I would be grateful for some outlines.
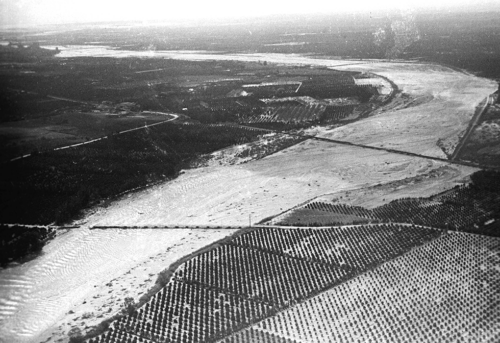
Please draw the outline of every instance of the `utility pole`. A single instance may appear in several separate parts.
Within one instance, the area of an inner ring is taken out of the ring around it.
[[[249,227],[251,227],[251,212],[249,215]]]

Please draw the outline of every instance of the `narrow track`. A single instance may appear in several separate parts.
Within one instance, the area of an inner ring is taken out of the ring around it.
[[[458,144],[450,158],[451,160],[455,161],[459,155],[463,147],[468,140],[471,134],[477,125],[479,120],[483,114],[487,111],[489,107],[493,102],[494,99],[492,95],[489,95],[485,100],[483,107],[478,111],[476,110],[473,117],[469,123],[468,127],[465,134],[460,140]]]
[[[282,132],[274,130],[268,129],[260,129],[268,132],[277,132],[288,135],[298,137],[304,137],[308,139],[343,145],[386,152],[420,158],[442,162],[451,164],[467,166],[480,168],[485,169],[489,169],[500,170],[500,168],[496,167],[486,166],[470,162],[464,161],[460,161],[426,155],[400,150],[380,147],[360,144],[351,142],[319,137],[311,135],[305,135],[287,132]],[[240,125],[240,126],[250,128],[254,128],[251,126]]]
[[[171,113],[165,113],[168,115],[174,117],[169,119],[155,123],[142,126],[117,132],[117,133],[113,135],[118,135],[135,131],[141,130],[176,120],[179,115]],[[83,142],[65,146],[60,147],[49,150],[48,151],[55,151],[67,149],[89,144],[92,143],[103,140],[103,139],[107,139],[110,135],[109,135]],[[19,156],[12,159],[6,162],[12,162],[32,156],[32,154],[24,154],[26,155]]]

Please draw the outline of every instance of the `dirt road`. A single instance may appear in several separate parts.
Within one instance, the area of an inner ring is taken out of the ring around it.
[[[173,113],[169,113],[153,112],[156,113],[160,113],[164,115],[172,116],[172,118],[167,120],[162,121],[151,124],[146,124],[142,126],[131,129],[120,131],[113,135],[119,135],[144,129],[159,125],[176,120],[178,117],[178,115]],[[97,142],[108,138],[110,135],[105,136],[94,139],[80,143],[73,144],[52,149],[51,151],[55,151],[73,148]],[[22,159],[32,156],[31,152],[30,154],[27,154],[13,158],[9,161],[11,162]]]
[[[461,139],[450,159],[455,162],[459,155],[461,150],[469,138],[471,134],[476,127],[481,116],[488,110],[489,106],[494,103],[494,97],[490,94],[485,100],[483,105],[480,110],[475,111],[474,115],[470,122],[468,127],[464,135]]]

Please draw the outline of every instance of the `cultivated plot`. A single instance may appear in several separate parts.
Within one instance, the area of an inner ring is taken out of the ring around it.
[[[500,272],[498,268],[500,249],[500,239],[461,233],[450,233],[425,245],[414,249],[409,252],[335,288],[223,340],[227,343],[266,342],[377,342],[497,342],[500,338],[500,325],[498,321],[500,289]]]
[[[265,228],[251,230],[215,246],[209,250],[193,257],[178,267],[167,285],[147,303],[136,311],[112,323],[110,328],[103,334],[89,340],[88,343],[110,343],[148,339],[154,342],[212,342],[306,299],[347,280],[359,273],[439,236],[441,232],[435,229],[397,225],[358,226],[341,228],[272,230]],[[273,244],[281,233],[285,246]],[[323,244],[309,245],[309,242],[323,241]],[[359,238],[365,241],[358,245]],[[339,258],[348,262],[342,264]]]

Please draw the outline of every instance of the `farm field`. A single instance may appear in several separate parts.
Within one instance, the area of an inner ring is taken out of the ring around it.
[[[276,214],[315,197],[400,181],[415,178],[394,196],[405,197],[405,192],[418,193],[419,188],[429,195],[435,194],[435,187],[450,188],[461,183],[476,169],[462,166],[448,166],[444,163],[379,152],[370,151],[315,141],[306,141],[258,161],[236,166],[203,168],[188,171],[172,183],[138,194],[132,199],[116,203],[106,210],[100,210],[86,219],[86,225],[100,225],[112,222],[146,224],[181,221],[193,224],[207,222],[216,224],[227,222],[243,225],[249,222],[249,214],[254,222]],[[361,140],[366,144],[376,144],[381,140],[390,139],[391,134],[397,134],[401,125],[406,125],[404,144],[395,146],[400,149],[435,156],[445,156],[437,144],[442,134],[452,134],[449,130],[435,131],[430,122],[439,123],[448,115],[453,122],[457,106],[463,106],[463,114],[472,114],[474,106],[466,105],[461,91],[478,104],[486,93],[493,92],[495,85],[482,79],[439,67],[419,65],[403,65],[404,72],[397,73],[398,64],[389,65],[384,75],[393,80],[391,70],[399,81],[406,84],[401,90],[411,97],[400,97],[368,119],[370,131],[362,131],[362,121],[358,122],[359,135],[366,134]],[[396,122],[400,111],[411,110],[420,118],[431,110],[441,110],[441,116],[426,117],[427,123],[421,128],[415,118],[404,117],[403,124]],[[375,119],[387,126],[384,136],[370,126]],[[365,70],[377,69],[381,74],[385,65],[381,63],[373,66],[368,63],[356,67]],[[350,126],[320,133],[327,137],[336,137],[337,131],[348,130]],[[433,85],[434,75],[444,73],[443,79]],[[166,194],[176,195],[177,204],[167,200]],[[386,189],[377,197],[379,202],[390,190]],[[419,180],[418,175],[433,175],[427,179]],[[412,69],[411,79],[402,75]],[[218,186],[222,179],[226,186],[223,190]],[[460,118],[464,122],[458,126],[465,129],[467,121]],[[450,82],[455,76],[463,82]],[[427,130],[425,135],[420,134],[422,130]],[[164,209],[158,214],[157,208]],[[428,94],[426,87],[432,88]],[[398,129],[390,129],[394,124]],[[148,215],[143,217],[138,211]]]
[[[3,222],[31,224],[63,223],[79,216],[91,206],[124,193],[177,177],[182,169],[203,165],[208,153],[228,147],[236,149],[253,141],[255,149],[241,151],[236,158],[247,161],[265,156],[304,139],[291,137],[277,141],[259,140],[260,134],[269,133],[269,128],[285,130],[303,129],[318,123],[325,106],[311,96],[320,95],[334,97],[341,93],[352,102],[365,106],[374,98],[375,87],[355,86],[351,72],[339,72],[324,68],[320,70],[233,61],[186,61],[157,58],[141,59],[132,57],[121,59],[92,57],[64,58],[59,69],[56,58],[33,64],[0,65],[0,72],[6,76],[0,85],[3,90],[0,106],[5,113],[1,119],[0,131],[2,147],[0,154],[8,177],[2,185],[5,195],[1,203]],[[278,99],[298,92],[300,87],[302,98],[311,99],[315,104],[300,104],[292,108],[283,103],[275,106],[271,122],[259,121],[245,127],[236,125],[246,120],[250,123],[268,107],[258,97]],[[31,111],[38,103],[53,104],[49,108],[41,107],[39,113]],[[247,67],[253,72],[244,73]]]
[[[316,198],[364,189],[376,189],[367,201],[375,207],[386,203],[382,200],[386,195],[393,200],[422,192],[421,196],[429,196],[435,193],[436,187],[442,190],[464,183],[477,169],[422,158],[335,144],[330,142],[307,140],[259,160],[237,165],[215,165],[182,171],[177,179],[125,196],[105,207],[96,207],[75,224],[82,226],[80,233],[95,225],[159,225],[246,225],[264,220]],[[338,128],[316,128],[321,136],[345,140],[355,140],[368,145],[394,147],[403,150],[434,156],[444,156],[437,140],[452,142],[467,125],[466,117],[472,113],[474,106],[497,88],[493,82],[446,68],[423,64],[315,59],[299,56],[269,55],[207,55],[206,59],[230,58],[296,64],[317,64],[378,73],[394,81],[403,92],[367,119]],[[155,276],[149,276],[150,262],[156,272],[160,270],[174,257],[162,261],[154,255],[139,255],[131,261],[129,256],[122,261],[128,267],[138,266],[132,274],[137,278],[132,280],[125,267],[115,273],[114,261],[122,259],[126,251],[120,251],[118,255],[111,254],[110,260],[94,271],[73,261],[59,267],[61,275],[53,282],[49,276],[34,282],[36,274],[22,266],[13,267],[5,289],[11,290],[22,285],[29,288],[34,300],[19,298],[16,292],[2,310],[2,318],[9,318],[1,326],[17,340],[27,342],[52,337],[49,342],[55,341],[67,333],[74,326],[89,327],[104,318],[99,316],[109,308],[100,303],[100,298],[106,299],[106,304],[112,304],[112,313],[119,311],[123,298],[133,295],[125,285],[138,288],[146,279],[151,285]],[[52,289],[63,297],[73,297],[74,309],[51,303],[46,317],[41,307],[34,307],[38,295],[44,299],[47,289]],[[73,275],[85,275],[86,281],[80,294],[79,290],[65,291]],[[57,266],[59,255],[44,254],[41,261],[44,265]],[[49,244],[48,249],[64,252],[63,235]],[[134,243],[135,238],[125,237],[115,242],[123,247]],[[81,252],[92,261],[100,258],[95,251]],[[89,311],[96,315],[81,325],[80,319]],[[177,57],[203,58],[202,54],[173,54]],[[22,318],[29,318],[33,326],[19,325]],[[396,255],[387,253],[373,264]],[[92,287],[117,279],[110,286]],[[148,318],[140,318],[143,327],[147,327]],[[454,128],[440,125],[446,121],[454,124]],[[108,291],[120,297],[102,296]],[[100,244],[107,244],[115,239],[109,237]],[[88,308],[86,304],[97,304],[97,309]],[[166,235],[157,244],[165,243]],[[117,245],[111,244],[110,249],[118,249]],[[228,322],[219,321],[222,328]],[[421,126],[417,119],[426,121]],[[67,315],[70,309],[76,314]],[[429,113],[440,113],[436,117]],[[154,244],[151,253],[157,249]]]
[[[271,222],[280,225],[303,226],[319,226],[376,222],[403,222],[436,227],[445,229],[478,233],[485,235],[500,236],[498,229],[498,221],[500,217],[500,189],[497,183],[498,173],[480,171],[471,176],[472,180],[470,184],[457,187],[439,194],[426,198],[407,198],[394,200],[387,204],[370,209],[358,206],[354,206],[329,202],[313,201],[286,214],[279,216],[280,219],[274,218]]]
[[[323,136],[325,137],[363,144],[379,146],[418,153],[426,155],[446,158],[446,153],[451,153],[457,144],[460,133],[466,129],[477,105],[490,94],[498,90],[495,81],[489,80],[441,66],[424,63],[399,62],[395,63],[371,60],[355,61],[343,60],[339,61],[317,58],[313,59],[298,55],[272,54],[230,55],[217,55],[217,57],[229,60],[254,61],[263,60],[274,63],[289,65],[311,64],[329,67],[338,70],[344,70],[368,72],[384,76],[394,82],[403,93],[411,96],[411,101],[403,101],[398,107],[384,113],[380,116],[376,115],[347,127],[325,132]],[[212,54],[191,54],[184,52],[161,52],[166,57],[193,60],[207,60],[216,59]],[[381,113],[382,108],[374,113]],[[436,143],[440,140],[440,146]]]
[[[89,339],[88,343],[107,343],[122,342],[123,336],[131,334],[138,339],[145,338],[155,342],[167,341],[174,342],[204,342],[216,340],[274,313],[344,281],[365,270],[440,236],[440,230],[414,226],[381,224],[381,225],[315,229],[277,229],[259,228],[245,232],[186,261],[177,268],[168,284],[135,312],[124,316],[111,324],[109,330],[98,337]]]
[[[319,122],[320,119],[325,110],[325,106],[317,104],[305,105],[294,103],[290,103],[286,104],[276,104],[265,108],[265,114],[244,119],[240,122],[249,124],[256,123],[283,122],[285,123],[294,122],[305,122],[303,121]]]
[[[213,194],[210,199],[217,199],[217,203],[205,202],[206,206],[197,205],[177,211],[177,205],[162,197],[159,189],[147,191],[151,197],[144,192],[137,194],[136,206],[169,209],[169,212],[156,213],[148,217],[149,223],[171,222],[174,218],[192,223],[207,221],[216,222],[218,217],[229,223],[240,224],[247,223],[249,213],[258,220],[274,215],[314,197],[329,193],[392,181],[427,172],[445,165],[435,162],[421,162],[417,159],[373,152],[367,153],[361,149],[306,142],[259,161],[235,168],[189,171],[171,184],[163,186],[166,192],[180,193],[172,188],[185,182],[186,188],[197,179],[222,177],[230,187],[226,189],[217,188],[209,182],[201,182],[195,190],[181,196],[178,202],[196,204],[195,199],[206,199],[205,194]],[[306,63],[343,69],[379,73],[395,82],[408,97],[397,97],[394,104],[388,104],[367,119],[331,130],[324,129],[320,136],[358,142],[369,145],[390,147],[431,156],[447,157],[437,144],[438,140],[447,141],[457,141],[459,133],[465,129],[475,107],[486,95],[496,90],[496,85],[491,81],[443,67],[428,64],[363,61],[335,61],[297,56],[287,57],[277,54],[231,55],[214,55],[165,52],[165,56],[195,60],[224,59],[233,59],[245,61],[264,60],[275,63],[297,64]],[[96,222],[117,220],[122,223],[134,223],[138,218],[131,207],[127,210],[126,202],[118,202],[106,211],[88,218],[89,223]],[[247,202],[238,206],[238,196],[231,196],[234,189],[241,189]],[[461,178],[472,172],[474,168],[458,167]],[[299,195],[294,191],[293,199],[290,189],[303,188]],[[388,144],[388,139],[395,143]],[[252,179],[256,182],[247,182]]]
[[[355,105],[345,105],[341,106],[328,106],[322,114],[320,119],[322,124],[327,124],[348,119],[355,119],[353,113],[356,107]]]
[[[491,105],[487,111],[481,117],[477,125],[473,130],[469,138],[465,143],[458,157],[459,159],[483,163],[487,165],[496,166],[500,163],[500,104]]]
[[[8,342],[55,341],[60,338],[68,339],[68,332],[74,328],[85,331],[121,311],[125,298],[131,297],[135,302],[154,285],[158,274],[175,261],[211,243],[233,234],[237,229],[225,228],[203,228],[199,229],[181,228],[167,230],[157,229],[120,229],[92,230],[80,228],[68,231],[46,245],[41,256],[14,268],[3,269],[0,273],[0,337]]]
[[[498,301],[491,301],[500,295],[498,263],[500,239],[470,234],[451,232],[422,246],[416,248],[374,269],[240,332],[220,341],[225,343],[268,342],[341,342],[364,341],[430,342],[443,341],[466,342],[496,342],[500,337],[498,318],[499,306]]]
[[[478,4],[468,7],[450,4],[447,11],[423,2],[396,10],[311,14],[321,8],[287,3],[277,16],[185,21],[148,21],[147,15],[174,17],[175,8],[152,12],[145,5],[130,15],[145,20],[56,25],[0,30],[0,160],[5,177],[0,180],[1,202],[0,343],[164,343],[489,342],[500,342],[500,236],[499,157],[500,3]],[[111,9],[104,1],[95,12],[89,4],[65,16],[65,6],[39,13],[64,22],[91,12],[102,19],[124,15],[130,4]],[[6,24],[33,14],[7,5]],[[189,12],[223,13],[212,4],[190,7]],[[265,13],[276,4],[249,7],[242,14]],[[169,112],[173,122],[147,127],[164,120]],[[301,14],[286,14],[296,6]],[[76,142],[76,147],[52,150]]]

